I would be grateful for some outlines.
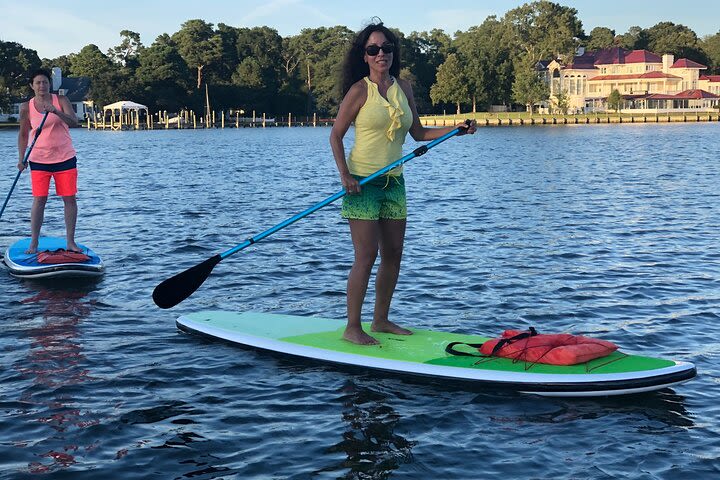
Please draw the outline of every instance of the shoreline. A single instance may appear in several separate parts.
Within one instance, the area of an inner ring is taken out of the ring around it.
[[[484,112],[447,116],[420,116],[420,121],[423,126],[438,127],[453,126],[467,119],[476,119],[478,127],[489,126],[523,126],[546,125],[586,125],[609,124],[666,123],[679,123],[720,122],[720,113],[670,114],[622,114],[558,115],[542,114],[530,115],[522,113],[508,113],[490,114]],[[234,124],[230,122],[217,123],[213,126],[176,125],[158,124],[149,130],[180,130],[239,128],[277,128],[300,127],[332,126],[334,118],[318,121],[289,121],[285,120],[268,122],[264,124]],[[98,125],[93,129],[93,124],[86,121],[79,124],[78,128],[85,128],[89,130],[112,131],[118,131],[118,126],[102,128]],[[145,125],[122,125],[122,130],[148,130]],[[19,123],[0,123],[0,130],[19,128]]]
[[[506,114],[490,114],[484,113],[479,115],[475,114],[444,116],[421,116],[420,121],[425,126],[452,126],[462,122],[467,118],[475,119],[478,126],[515,126],[538,125],[574,125],[597,124],[623,124],[646,123],[679,123],[716,122],[720,121],[720,113],[672,114],[628,114],[576,115],[561,115],[539,114],[535,115],[504,113]]]

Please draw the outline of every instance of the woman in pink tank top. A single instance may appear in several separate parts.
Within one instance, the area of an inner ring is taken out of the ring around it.
[[[36,253],[51,179],[55,182],[56,193],[63,198],[67,245],[66,249],[70,251],[80,251],[74,239],[77,216],[77,181],[76,154],[69,133],[69,127],[77,127],[77,118],[68,98],[50,93],[51,74],[46,70],[40,69],[33,72],[29,78],[34,97],[20,106],[20,129],[18,137],[18,148],[19,156],[18,169],[22,171],[26,166],[23,161],[31,133],[33,137],[47,111],[48,116],[28,159],[31,172],[32,191],[34,199],[31,211],[31,240],[27,253]]]

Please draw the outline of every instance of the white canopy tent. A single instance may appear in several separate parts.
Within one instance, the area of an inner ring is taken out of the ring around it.
[[[136,111],[143,110],[148,111],[148,107],[144,105],[135,102],[129,101],[120,101],[104,106],[103,109],[105,111],[109,110],[113,112],[118,111],[121,113],[125,111]]]
[[[124,124],[127,125],[135,124],[136,128],[139,128],[140,122],[140,112],[144,109],[146,121],[149,122],[149,112],[147,106],[131,101],[120,101],[103,106],[103,117],[102,115],[103,127],[105,124],[105,118],[108,112],[110,117],[110,127],[114,129],[122,129]],[[117,125],[116,122],[116,114],[117,116]]]

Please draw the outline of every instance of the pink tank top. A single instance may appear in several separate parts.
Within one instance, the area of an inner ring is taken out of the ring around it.
[[[29,161],[45,164],[59,163],[70,159],[76,156],[76,152],[72,144],[68,126],[61,118],[50,112],[40,134],[37,139],[29,157]],[[28,101],[29,111],[29,118],[32,130],[31,129],[28,146],[30,145],[37,129],[42,121],[44,114],[38,111],[35,106],[34,98]],[[52,94],[52,101],[55,108],[62,110],[57,94]]]

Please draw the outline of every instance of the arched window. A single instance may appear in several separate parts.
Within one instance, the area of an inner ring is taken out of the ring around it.
[[[555,69],[552,74],[551,89],[550,87],[551,93],[552,94],[560,93],[562,84],[561,83],[561,78],[560,71],[559,69]]]

